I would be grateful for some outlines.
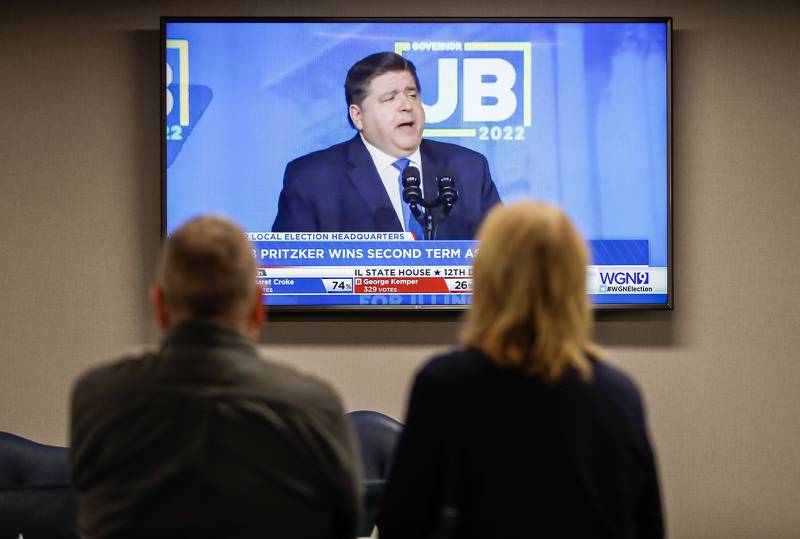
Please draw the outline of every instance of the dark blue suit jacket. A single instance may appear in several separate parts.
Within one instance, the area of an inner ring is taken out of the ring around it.
[[[402,227],[372,159],[360,136],[357,135],[348,141],[298,158],[287,165],[276,218],[271,229],[276,232],[313,231],[343,232],[370,231],[403,231]],[[441,210],[435,210],[434,217],[437,227],[436,239],[473,239],[483,217],[492,206],[500,202],[499,195],[490,175],[488,164],[485,157],[479,153],[457,145],[422,139],[420,150],[424,180],[423,188],[426,200],[432,200],[437,192],[436,177],[447,174],[455,177],[459,199],[448,216],[442,217]]]
[[[639,391],[629,377],[606,362],[592,360],[593,380],[585,383],[573,372],[553,384],[518,369],[501,367],[476,348],[451,352],[433,359],[417,374],[409,400],[405,427],[397,446],[378,521],[381,539],[432,537],[441,516],[443,504],[449,503],[461,511],[452,536],[460,539],[517,538],[608,539],[660,539],[664,537],[663,518],[657,470]]]

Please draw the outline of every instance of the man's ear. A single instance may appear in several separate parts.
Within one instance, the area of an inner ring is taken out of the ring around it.
[[[352,103],[349,107],[348,111],[351,119],[356,128],[360,131],[363,129],[363,124],[361,116],[361,111],[359,106]]]
[[[154,316],[159,328],[163,330],[169,326],[170,322],[170,318],[166,306],[166,302],[162,288],[157,284],[151,285],[149,294],[154,313]]]
[[[266,306],[262,304],[262,297],[263,291],[260,285],[256,285],[248,317],[247,328],[248,326],[247,334],[252,340],[257,341],[260,335],[262,325],[266,322]]]

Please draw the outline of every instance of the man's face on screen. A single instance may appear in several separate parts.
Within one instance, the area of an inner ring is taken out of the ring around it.
[[[391,71],[377,76],[371,80],[366,97],[360,105],[351,105],[350,110],[351,118],[357,129],[362,133],[366,140],[389,155],[396,157],[406,157],[418,148],[421,140],[425,117],[417,87],[412,74],[406,71]]]

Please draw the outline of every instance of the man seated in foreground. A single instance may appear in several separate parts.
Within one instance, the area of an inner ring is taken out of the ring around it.
[[[132,356],[90,370],[79,379],[73,390],[70,425],[70,469],[79,498],[79,530],[83,538],[221,537],[353,538],[356,533],[360,503],[360,472],[354,439],[338,396],[327,384],[260,357],[255,345],[264,317],[251,247],[240,229],[222,218],[202,217],[186,223],[167,240],[151,295],[157,323],[165,332],[159,351]]]

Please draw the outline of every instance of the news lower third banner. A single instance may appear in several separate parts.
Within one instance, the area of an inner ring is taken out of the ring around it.
[[[247,234],[252,243],[258,269],[258,281],[264,290],[265,302],[274,305],[423,304],[457,305],[469,303],[472,290],[472,263],[480,248],[477,241],[416,241],[407,233],[288,233],[252,232]],[[589,242],[592,260],[587,270],[587,290],[594,303],[662,303],[666,301],[667,287],[667,268],[649,266],[648,245],[646,240],[597,240]]]

